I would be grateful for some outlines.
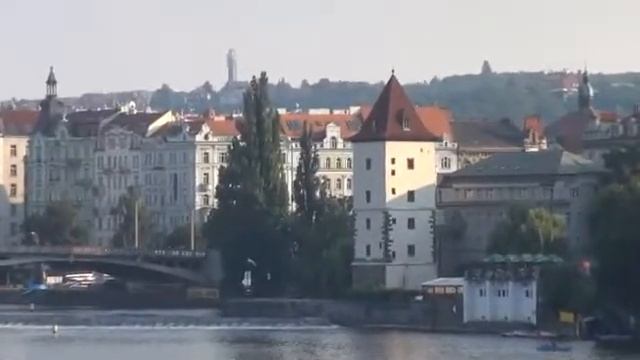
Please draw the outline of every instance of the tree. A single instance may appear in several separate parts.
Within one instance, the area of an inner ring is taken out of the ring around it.
[[[159,244],[153,242],[155,235],[153,231],[153,226],[150,215],[146,208],[141,202],[139,191],[133,187],[129,187],[126,193],[120,197],[118,203],[111,211],[112,215],[115,215],[118,220],[119,226],[113,237],[112,242],[113,246],[118,247],[132,248],[135,247],[136,219],[136,208],[137,206],[138,226],[138,247],[144,247],[149,248],[158,246]]]
[[[320,191],[320,183],[317,174],[319,167],[319,160],[317,152],[313,145],[312,134],[309,126],[305,121],[302,135],[299,140],[300,152],[299,162],[297,166],[296,175],[294,182],[294,199],[296,206],[296,214],[304,219],[308,224],[313,223],[319,209],[319,202],[318,195]]]
[[[192,232],[191,224],[186,224],[177,227],[165,238],[163,247],[171,249],[190,249],[191,243],[191,230]],[[202,249],[206,248],[202,234],[201,228],[195,225],[194,232],[194,244],[196,249]]]
[[[391,234],[393,229],[392,218],[388,211],[383,211],[383,222],[381,227],[383,247],[383,253],[384,261],[389,262],[393,260],[392,250],[393,240]]]
[[[563,254],[565,245],[562,236],[565,231],[565,226],[563,221],[558,217],[547,210],[541,208],[531,209],[518,205],[512,205],[507,212],[507,218],[503,221],[497,224],[490,236],[490,242],[487,250],[489,253],[512,254],[535,253],[546,253]]]
[[[239,292],[248,258],[257,264],[252,270],[256,294],[273,294],[282,291],[285,285],[291,247],[288,238],[288,197],[283,171],[283,166],[280,145],[280,128],[278,114],[271,104],[268,94],[268,79],[264,71],[259,79],[253,78],[249,88],[244,95],[244,121],[241,127],[240,138],[233,141],[229,156],[228,166],[220,168],[220,180],[216,190],[218,207],[212,211],[206,225],[206,233],[211,245],[221,251],[224,262],[225,278],[222,286],[229,292]]]
[[[640,229],[636,215],[640,213],[640,181],[636,178],[631,178],[622,183],[614,183],[608,186],[598,194],[590,221],[592,238],[592,252],[595,262],[595,274],[598,287],[599,298],[603,302],[620,306],[625,309],[640,313],[640,278],[631,274],[640,274]]]
[[[77,215],[77,211],[71,202],[63,200],[49,203],[42,214],[33,214],[26,219],[23,227],[27,235],[24,242],[31,245],[77,245],[86,244],[89,239],[89,232],[87,228],[78,222]],[[31,233],[34,233],[37,240],[38,244],[31,243],[35,240]]]

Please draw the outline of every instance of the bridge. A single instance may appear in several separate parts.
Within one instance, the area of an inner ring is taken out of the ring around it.
[[[70,269],[94,270],[123,278],[154,278],[169,281],[177,281],[201,285],[209,285],[217,283],[221,277],[220,256],[214,251],[168,250],[164,249],[147,250],[141,249],[125,249],[79,246],[10,246],[0,248],[0,268],[14,268],[19,266],[45,264]]]

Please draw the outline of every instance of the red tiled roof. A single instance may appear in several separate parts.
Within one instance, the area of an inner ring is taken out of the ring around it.
[[[238,128],[240,122],[234,119],[221,120],[207,119],[207,124],[214,137],[215,136],[235,137],[240,135]]]
[[[556,141],[565,149],[576,154],[582,152],[583,146],[582,141],[583,135],[588,125],[598,117],[600,121],[611,123],[618,121],[618,115],[613,112],[599,112],[592,109],[585,109],[572,112],[564,116],[555,122],[549,125],[545,130],[546,135]]]
[[[418,114],[414,106],[409,99],[406,93],[394,75],[392,75],[382,92],[376,101],[369,115],[364,122],[359,132],[350,139],[353,142],[390,141],[437,141],[438,136],[428,130]],[[402,123],[406,121],[407,129],[403,129]]]
[[[540,135],[543,133],[543,126],[542,119],[537,115],[526,116],[523,122],[523,131],[526,135],[527,134],[532,131]]]
[[[359,127],[358,115],[342,114],[318,114],[296,113],[280,114],[280,124],[283,134],[291,138],[299,138],[302,134],[303,129],[305,122],[310,126],[314,136],[320,136],[325,130],[327,125],[333,123],[340,127],[342,137],[349,137],[355,134]]]
[[[0,113],[0,132],[5,135],[22,136],[27,136],[31,134],[38,120],[39,112],[30,110],[12,110]]]
[[[454,119],[450,110],[439,106],[416,106],[416,111],[422,122],[428,131],[440,139],[442,139],[445,134],[451,135],[451,121]]]

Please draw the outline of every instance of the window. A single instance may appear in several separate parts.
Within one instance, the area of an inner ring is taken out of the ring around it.
[[[525,292],[525,296],[526,298],[530,298],[531,296],[531,291],[528,289],[526,289]]]
[[[347,158],[346,163],[346,165],[347,169],[351,169],[352,167],[352,160],[351,158]]]
[[[336,188],[337,190],[341,190],[342,188],[342,179],[336,179]]]
[[[13,157],[17,157],[17,146],[15,145],[10,145],[10,156]]]
[[[370,203],[371,201],[371,193],[368,189],[365,193],[365,195],[366,203]]]
[[[411,190],[407,192],[407,201],[412,203],[415,202],[415,191],[413,190]]]
[[[485,289],[479,289],[479,295],[480,297],[484,297],[486,294],[486,293]]]
[[[207,164],[210,163],[210,155],[208,151],[204,151],[206,152],[203,152],[203,162]]]
[[[9,196],[12,197],[16,197],[17,195],[17,184],[11,184],[10,187],[10,192]]]
[[[366,170],[370,170],[371,168],[371,160],[372,159],[368,158],[366,160]]]
[[[210,204],[210,196],[206,194],[203,197],[203,205],[205,206],[209,206]]]
[[[407,167],[409,170],[413,170],[414,168],[414,159],[412,158],[408,158],[407,161]]]
[[[407,228],[411,230],[415,229],[415,218],[408,218],[407,221]]]
[[[396,252],[394,251],[392,251],[392,259],[395,260],[396,258]]]
[[[10,235],[13,236],[17,235],[18,233],[18,224],[15,222],[11,222],[10,227]]]
[[[325,161],[325,168],[330,169],[331,167],[331,158],[326,158]]]
[[[341,169],[342,167],[342,162],[341,158],[337,158],[336,161],[336,167],[337,169]]]
[[[331,179],[327,178],[325,181],[326,190],[327,189],[329,189],[330,191],[332,183]]]
[[[139,157],[138,155],[134,155],[133,158],[133,166],[134,168],[138,168],[139,166]]]
[[[97,161],[98,169],[102,169],[104,166],[104,160],[102,156],[98,156]]]
[[[210,176],[208,172],[204,172],[206,173],[203,173],[203,184],[208,185],[210,182]]]
[[[571,189],[571,198],[575,198],[579,197],[579,188],[576,187]]]
[[[163,166],[164,162],[164,158],[163,153],[159,153],[158,155],[157,153],[157,163],[159,166]]]
[[[405,116],[403,116],[401,123],[403,131],[408,131],[410,130],[409,126],[409,122],[407,117]]]
[[[218,162],[221,163],[227,163],[228,159],[228,154],[225,152],[220,152],[218,155]]]
[[[445,157],[441,159],[441,168],[444,169],[450,169],[451,167],[451,160],[449,157]]]
[[[348,178],[346,182],[346,188],[347,190],[351,190],[352,188],[352,179],[350,178]]]
[[[370,230],[371,226],[371,222],[370,218],[366,218],[365,221],[365,225],[367,230]]]
[[[366,245],[366,256],[369,257],[371,256],[371,247],[370,245]]]
[[[12,177],[16,177],[17,175],[17,165],[13,164],[11,165],[10,166],[10,176]]]
[[[407,246],[407,253],[408,257],[415,257],[415,245],[411,244],[410,244],[408,245]]]
[[[11,216],[16,216],[17,214],[17,205],[15,204],[11,204],[10,207],[10,212]]]
[[[396,173],[394,168],[393,170],[392,168],[391,172],[391,176],[395,176]]]
[[[395,158],[391,158],[391,164],[394,165],[395,165]]]
[[[330,145],[332,149],[336,149],[338,144],[338,142],[336,138],[337,137],[331,137],[330,141]]]
[[[394,195],[396,194],[396,189],[394,188],[391,189],[391,194]]]

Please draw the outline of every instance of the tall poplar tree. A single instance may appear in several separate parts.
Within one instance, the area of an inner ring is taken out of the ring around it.
[[[268,79],[264,71],[259,79],[253,78],[244,96],[243,120],[240,127],[240,138],[233,141],[229,156],[228,166],[220,168],[219,184],[216,190],[217,207],[211,214],[205,230],[212,246],[222,252],[225,273],[224,288],[233,292],[239,291],[244,271],[250,268],[253,273],[253,280],[257,294],[274,294],[282,290],[286,281],[285,276],[289,261],[290,248],[286,231],[288,211],[288,197],[283,171],[283,160],[280,145],[280,127],[278,113],[272,106],[268,94]]]

